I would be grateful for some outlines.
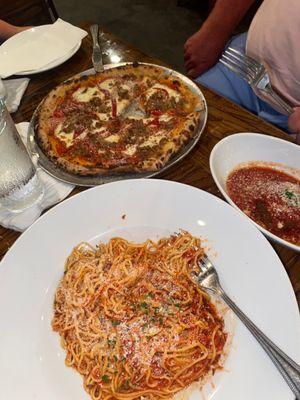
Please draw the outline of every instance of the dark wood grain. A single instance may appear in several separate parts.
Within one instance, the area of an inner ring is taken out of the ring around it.
[[[201,87],[208,103],[209,115],[207,125],[200,141],[191,154],[179,164],[161,176],[161,178],[185,183],[205,190],[217,196],[222,197],[215,184],[210,173],[209,164],[209,154],[216,143],[224,137],[236,132],[260,132],[289,140],[288,135],[229,101],[207,89]],[[42,73],[31,77],[31,81],[18,112],[13,115],[15,122],[29,121],[35,108],[45,95],[60,82],[75,74],[91,67],[91,43],[89,38],[85,38],[81,49],[68,61],[61,66],[51,71]],[[272,244],[283,263],[289,276],[299,302],[300,304],[300,254],[277,244]],[[160,60],[153,59],[112,35],[106,32],[103,39],[109,42],[110,46],[120,55],[123,61],[131,61],[135,60],[163,64]],[[0,227],[0,256],[3,256],[19,235],[19,233]],[[76,188],[71,195],[84,189]],[[106,55],[105,62],[111,62]]]

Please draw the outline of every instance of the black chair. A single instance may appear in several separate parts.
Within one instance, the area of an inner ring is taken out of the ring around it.
[[[58,18],[58,14],[54,4],[52,0],[10,0],[12,1],[4,0],[0,0],[0,18],[9,23],[20,26],[33,25],[40,25],[44,24],[53,23]]]

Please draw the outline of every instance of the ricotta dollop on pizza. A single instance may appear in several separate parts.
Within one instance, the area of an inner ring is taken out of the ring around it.
[[[200,99],[181,80],[166,73],[158,67],[138,64],[137,66],[123,66],[110,69],[98,74],[72,79],[63,83],[50,92],[39,107],[35,132],[37,141],[46,156],[67,171],[75,174],[88,175],[118,171],[135,172],[156,171],[164,166],[193,136],[197,127],[203,105]]]

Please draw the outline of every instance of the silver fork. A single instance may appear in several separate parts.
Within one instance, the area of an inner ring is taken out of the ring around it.
[[[92,61],[95,72],[100,72],[104,71],[101,46],[99,40],[99,28],[97,24],[94,24],[90,26],[90,30],[93,42],[93,46]]]
[[[293,112],[293,108],[285,98],[274,90],[271,85],[268,73],[264,65],[259,62],[253,58],[233,48],[228,47],[222,55],[220,62],[249,83],[252,87],[267,94],[280,106],[285,110],[288,115],[289,115]]]
[[[221,287],[217,272],[212,263],[207,256],[205,256],[199,260],[201,270],[197,277],[197,281],[204,289],[220,296],[224,301],[234,312],[249,330],[269,356],[297,398],[300,400],[300,366],[297,364],[280,349],[267,337],[259,330],[256,326],[238,307],[228,296]]]

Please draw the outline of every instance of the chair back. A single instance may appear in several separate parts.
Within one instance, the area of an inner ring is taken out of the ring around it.
[[[0,18],[9,23],[20,26],[33,25],[40,25],[52,23],[58,18],[58,14],[52,0],[0,0]]]

